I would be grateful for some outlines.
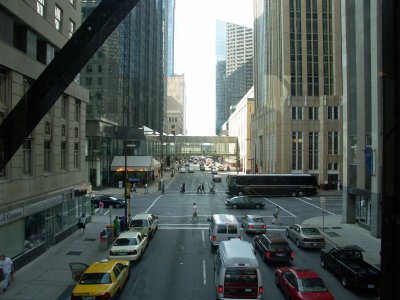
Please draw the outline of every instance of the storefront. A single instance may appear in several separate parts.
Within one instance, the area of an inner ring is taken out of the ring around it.
[[[79,217],[83,213],[90,218],[91,208],[90,199],[87,194],[76,196],[74,190],[58,195],[53,196],[13,210],[0,214],[0,243],[2,252],[13,258],[16,268],[21,267],[41,254],[48,248],[62,240],[76,230],[76,224]]]

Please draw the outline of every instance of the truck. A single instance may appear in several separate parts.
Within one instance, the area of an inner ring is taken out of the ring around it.
[[[325,249],[321,249],[320,254],[320,261],[322,267],[330,271],[338,277],[340,278],[342,284],[345,288],[352,287],[371,289],[379,290],[380,276],[380,270],[376,267],[364,261],[361,249],[356,246],[338,246],[332,248],[329,250]]]

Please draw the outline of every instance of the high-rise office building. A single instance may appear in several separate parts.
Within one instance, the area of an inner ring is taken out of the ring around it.
[[[228,120],[231,112],[231,107],[237,104],[253,85],[253,33],[252,29],[236,24],[217,21],[216,28],[216,120],[216,134],[220,134],[222,125]]]
[[[174,43],[175,37],[174,39],[175,33],[175,0],[168,0],[167,3],[167,41],[167,76],[170,76],[174,74]]]
[[[185,82],[185,78],[183,74],[181,75],[176,74],[167,78],[167,109],[165,121],[165,133],[169,134],[178,135],[186,135],[186,124],[185,126],[186,115],[185,111],[186,107],[186,99]]]
[[[316,175],[320,183],[326,182],[330,188],[336,188],[342,179],[342,95],[341,20],[340,2],[328,0],[296,0],[290,1],[270,0],[266,1],[256,0],[255,5],[256,16],[254,32],[255,106],[252,127],[252,139],[256,142],[257,152],[256,160],[258,172],[267,173],[308,173]]]

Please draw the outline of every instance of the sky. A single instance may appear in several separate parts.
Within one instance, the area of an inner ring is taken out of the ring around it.
[[[187,135],[215,135],[215,38],[216,20],[221,20],[252,28],[253,26],[253,0],[176,0],[175,15],[175,63],[174,70],[176,74],[185,74],[186,96],[186,121]]]

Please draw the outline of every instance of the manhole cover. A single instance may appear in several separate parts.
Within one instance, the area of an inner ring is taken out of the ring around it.
[[[85,238],[84,241],[96,241],[96,239],[94,238]]]
[[[333,229],[342,229],[342,227],[330,227]]]
[[[326,234],[332,237],[340,237],[340,235],[335,232],[325,232]]]
[[[77,256],[81,254],[83,252],[79,251],[71,251],[67,252],[67,255],[73,255]]]

